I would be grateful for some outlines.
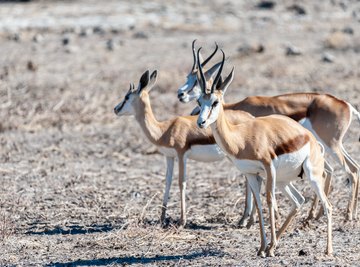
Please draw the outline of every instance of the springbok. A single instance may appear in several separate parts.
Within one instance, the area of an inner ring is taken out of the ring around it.
[[[287,116],[297,121],[312,132],[318,140],[325,148],[325,152],[341,165],[342,169],[350,176],[351,188],[350,196],[346,214],[346,219],[350,221],[357,217],[357,209],[359,185],[360,165],[348,154],[343,145],[343,139],[351,123],[353,114],[356,114],[360,123],[360,113],[349,103],[345,101],[328,94],[308,93],[291,93],[272,97],[262,96],[250,96],[239,102],[223,105],[225,110],[241,110],[249,113],[256,117],[274,114],[279,114]],[[193,82],[199,70],[193,67],[192,71],[188,74],[186,83],[178,89],[178,97],[181,102],[186,103],[190,101],[199,99],[202,92],[198,82]],[[246,208],[244,214],[240,221],[242,225],[249,217],[252,204],[252,198],[247,195]],[[211,68],[212,72],[205,75],[206,81],[210,81],[214,79],[215,72],[219,67],[219,62]],[[194,60],[194,65],[197,61],[195,48],[193,42],[192,48]],[[191,114],[197,114],[199,110],[197,106]],[[330,172],[334,172],[330,165],[326,164],[327,168]],[[210,60],[208,60],[201,65],[203,66]],[[250,217],[249,225],[253,221]],[[314,211],[310,216],[314,217]],[[215,52],[218,50],[216,46]]]
[[[186,193],[186,163],[188,158],[198,161],[211,162],[221,160],[226,156],[216,144],[210,129],[198,129],[195,116],[182,116],[161,122],[156,119],[153,113],[149,97],[149,93],[156,81],[157,77],[157,70],[150,75],[148,70],[141,76],[138,87],[136,90],[134,84],[130,84],[130,87],[125,97],[114,109],[115,114],[119,116],[130,115],[134,115],[141,128],[149,141],[155,145],[161,153],[165,155],[167,168],[166,173],[166,183],[161,216],[161,222],[164,223],[173,174],[174,162],[177,158],[179,169],[179,181],[181,204],[181,212],[180,225],[184,226],[186,222],[185,191]],[[241,120],[253,118],[250,114],[243,112],[229,110],[227,113],[228,118],[234,123],[239,122],[238,117],[238,113],[244,113]]]
[[[327,243],[326,254],[332,254],[332,207],[326,196],[324,189],[324,180],[322,176],[324,169],[324,161],[323,152],[320,145],[310,131],[306,129],[288,117],[277,115],[247,119],[237,125],[230,122],[225,114],[223,104],[223,95],[232,81],[234,73],[234,67],[229,75],[217,90],[214,90],[220,78],[225,59],[225,55],[222,50],[222,62],[214,81],[207,81],[198,60],[198,80],[202,93],[198,101],[201,109],[197,122],[199,127],[206,129],[210,126],[216,142],[227,155],[238,169],[245,174],[253,194],[259,217],[261,245],[257,255],[264,256],[273,256],[278,241],[304,202],[304,198],[298,190],[292,185],[291,181],[298,180],[304,176],[309,180],[312,187],[322,202],[327,218]],[[277,233],[275,225],[275,217],[273,204],[275,197],[275,185],[292,201],[293,208]],[[262,181],[258,177],[262,177],[266,184],[266,197],[269,209],[271,232],[271,243],[267,246],[261,203],[259,185]]]

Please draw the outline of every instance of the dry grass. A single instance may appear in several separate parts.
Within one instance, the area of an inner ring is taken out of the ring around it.
[[[134,118],[116,118],[112,109],[124,94],[130,82],[136,82],[146,69],[159,69],[158,84],[150,95],[156,117],[163,119],[190,112],[194,106],[178,103],[175,90],[183,83],[192,62],[190,43],[196,37],[206,53],[212,50],[214,41],[218,42],[230,56],[225,71],[236,65],[236,73],[232,88],[226,97],[230,101],[240,100],[248,95],[271,95],[293,91],[315,91],[331,93],[360,107],[359,70],[360,59],[354,45],[345,50],[324,48],[324,40],[334,32],[348,26],[354,28],[354,34],[346,37],[353,43],[358,39],[357,22],[351,14],[357,8],[350,2],[345,12],[339,4],[303,2],[307,15],[299,18],[287,10],[287,1],[280,1],[272,11],[257,10],[251,2],[217,1],[211,5],[190,1],[169,3],[160,0],[151,2],[146,1],[126,2],[109,1],[105,4],[95,1],[48,2],[39,0],[28,4],[1,4],[0,16],[8,19],[0,22],[1,56],[0,61],[0,178],[0,265],[41,266],[161,265],[194,266],[292,266],[296,265],[353,266],[360,262],[359,222],[344,223],[343,219],[349,193],[343,173],[337,169],[330,199],[334,206],[334,257],[324,257],[325,241],[325,219],[312,223],[309,228],[302,228],[302,221],[309,207],[308,201],[287,233],[280,241],[276,258],[260,259],[255,254],[259,244],[258,227],[239,229],[237,225],[244,203],[244,180],[230,163],[204,164],[192,161],[188,163],[187,228],[181,229],[176,227],[180,212],[178,187],[175,173],[168,210],[168,226],[162,229],[158,223],[165,176],[163,156],[145,140]],[[348,152],[359,162],[359,124],[353,121],[345,143]],[[265,52],[242,55],[238,49],[245,44],[262,44]],[[289,42],[303,50],[303,56],[285,57],[285,47]],[[332,64],[321,62],[322,53],[331,51],[336,60]],[[289,203],[279,194],[280,207],[283,217],[288,211]],[[15,26],[24,21],[30,25],[19,30],[1,24],[10,22]],[[312,197],[308,184],[299,183],[308,200]],[[109,38],[115,42],[114,51],[106,49]],[[56,24],[51,24],[51,17],[57,17]],[[63,38],[68,38],[69,44],[63,45]],[[299,256],[301,249],[307,255]]]

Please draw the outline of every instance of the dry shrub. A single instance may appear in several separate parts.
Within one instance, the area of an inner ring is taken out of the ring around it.
[[[7,239],[12,235],[15,233],[13,226],[12,228],[13,223],[10,220],[5,213],[3,213],[0,218],[0,241],[3,241]]]
[[[332,33],[328,36],[327,37],[324,42],[325,47],[328,48],[338,50],[346,50],[350,48],[351,48],[352,41],[350,36],[342,32],[338,31]]]

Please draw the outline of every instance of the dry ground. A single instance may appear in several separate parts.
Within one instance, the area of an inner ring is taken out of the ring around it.
[[[191,41],[196,38],[207,54],[211,51],[216,40],[229,56],[225,71],[236,66],[236,76],[227,96],[227,101],[237,101],[249,95],[272,95],[289,92],[311,91],[332,93],[360,108],[360,51],[359,4],[355,1],[295,1],[305,9],[306,15],[295,14],[292,1],[278,1],[272,10],[257,9],[253,1],[164,1],[33,1],[29,3],[0,3],[0,177],[0,266],[81,266],[122,265],[235,266],[285,266],[304,265],[327,266],[358,266],[360,261],[360,226],[358,222],[344,223],[344,212],[348,199],[349,191],[344,174],[337,169],[330,198],[334,206],[334,257],[325,257],[325,219],[320,220],[304,230],[301,223],[310,205],[308,201],[287,233],[280,241],[275,258],[263,259],[255,255],[260,242],[257,225],[249,230],[237,228],[244,201],[244,178],[226,161],[207,165],[191,161],[188,165],[188,227],[178,230],[176,223],[179,217],[179,194],[175,177],[168,212],[170,225],[164,229],[158,224],[165,174],[163,156],[146,140],[132,117],[116,118],[112,109],[123,97],[130,82],[136,82],[146,69],[159,69],[158,83],[150,94],[156,116],[161,119],[189,113],[194,106],[178,103],[176,93],[192,64]],[[359,124],[354,120],[344,145],[353,157],[360,163]],[[301,55],[287,57],[285,48],[292,45],[301,50]],[[278,195],[282,215],[288,211],[289,203]],[[307,183],[298,183],[309,200],[312,196]],[[264,52],[255,52],[261,44]],[[332,63],[322,61],[325,55]]]

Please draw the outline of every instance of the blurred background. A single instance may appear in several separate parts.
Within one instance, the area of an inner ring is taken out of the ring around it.
[[[170,237],[154,223],[159,217],[165,174],[163,157],[144,137],[133,117],[117,118],[112,109],[124,96],[131,81],[137,84],[142,73],[147,69],[159,71],[158,81],[150,96],[155,115],[160,120],[190,113],[195,103],[183,104],[177,101],[177,89],[184,83],[193,63],[191,43],[195,38],[205,57],[212,52],[216,41],[229,58],[226,63],[224,73],[228,73],[235,65],[235,78],[225,98],[228,102],[235,102],[251,95],[273,95],[292,92],[319,92],[332,94],[360,108],[360,26],[360,2],[333,0],[325,1],[264,1],[206,0],[104,1],[87,0],[65,1],[9,1],[0,1],[0,119],[0,214],[2,218],[0,225],[0,265],[63,264],[82,264],[143,263],[139,259],[148,257],[152,263],[172,263],[185,257],[185,264],[249,264],[249,259],[261,265],[255,255],[257,228],[242,232],[227,227],[238,220],[244,201],[244,180],[228,162],[207,165],[189,161],[188,218],[193,224],[220,223],[217,234],[193,227],[180,234],[175,229]],[[349,191],[344,190],[346,177],[337,172],[339,178],[334,181],[333,200],[335,221],[342,221]],[[299,255],[295,244],[304,244],[304,237],[300,234],[291,239],[291,245],[279,248],[280,255],[273,263],[283,262],[293,265]],[[353,240],[350,233],[340,228],[333,247],[340,253],[359,247],[358,240]],[[359,126],[355,121],[350,129],[345,146],[353,157],[359,162]],[[175,173],[169,208],[170,217],[179,218],[179,195]],[[314,228],[311,233],[321,240],[321,244],[316,243],[313,251],[307,251],[308,260],[313,263],[320,259],[315,256],[322,253],[325,234]],[[351,258],[329,261],[343,265],[351,264]],[[234,244],[240,241],[237,235],[246,236],[242,250]],[[176,256],[157,262],[155,256],[159,254]],[[222,257],[209,253],[209,247],[221,252]],[[199,251],[199,257],[187,257],[192,251]],[[211,62],[216,63],[220,58],[219,52]]]

